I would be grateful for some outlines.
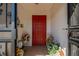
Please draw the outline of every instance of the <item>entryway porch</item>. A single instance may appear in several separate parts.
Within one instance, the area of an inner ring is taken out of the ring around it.
[[[29,47],[24,47],[24,56],[47,56],[48,54],[46,46],[31,46],[33,47],[27,46]]]

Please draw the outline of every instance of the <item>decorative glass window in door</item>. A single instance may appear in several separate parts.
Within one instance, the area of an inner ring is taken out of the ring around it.
[[[0,3],[0,15],[1,15],[3,10],[2,9],[2,3]]]
[[[11,3],[8,4],[4,3],[0,3],[0,26],[1,28],[4,27],[8,28],[11,27],[11,13],[12,9],[11,11],[12,6],[11,8]]]
[[[6,24],[6,5],[1,3],[0,4],[0,25],[3,26],[1,25]]]

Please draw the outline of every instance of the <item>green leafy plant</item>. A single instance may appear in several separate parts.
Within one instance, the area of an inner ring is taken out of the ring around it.
[[[47,41],[47,45],[48,53],[49,55],[53,55],[56,54],[59,49],[59,44],[54,42],[52,41],[54,40],[48,39]]]
[[[59,49],[59,45],[54,43],[49,43],[47,46],[49,56],[50,55],[54,55]]]

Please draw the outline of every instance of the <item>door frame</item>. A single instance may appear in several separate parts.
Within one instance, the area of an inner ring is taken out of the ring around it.
[[[32,15],[32,47],[33,45],[33,16],[45,16],[46,17],[45,21],[46,19],[45,23],[46,21],[45,25],[45,29],[46,33],[45,36],[47,39],[47,15]],[[45,38],[45,40],[46,40],[46,39]]]

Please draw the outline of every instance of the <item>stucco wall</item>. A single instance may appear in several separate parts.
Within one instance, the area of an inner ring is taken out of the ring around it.
[[[68,31],[64,29],[68,27],[67,22],[67,4],[54,4],[54,5],[51,10],[52,11],[51,15],[52,23],[51,21],[52,28],[51,26],[52,30],[52,35],[53,35],[55,40],[59,42],[61,47],[65,49],[66,49],[66,51],[65,55],[67,55],[68,51],[67,53],[68,49],[67,51],[68,47],[68,35],[67,37]]]
[[[18,4],[18,17],[22,25],[23,23],[24,27],[25,28],[22,28],[18,27],[18,39],[21,39],[21,37],[23,30],[30,34],[30,41],[25,45],[30,46],[32,46],[32,15],[46,15],[47,17],[46,22],[47,20],[47,25],[46,23],[47,29],[47,35],[51,33],[51,21],[50,14],[51,16],[50,12],[50,9],[52,5],[53,4],[41,4],[37,5],[33,4]]]

